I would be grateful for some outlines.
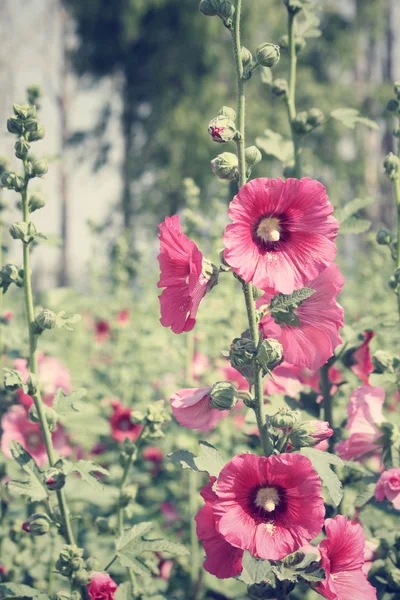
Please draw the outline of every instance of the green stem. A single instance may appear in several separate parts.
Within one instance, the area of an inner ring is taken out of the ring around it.
[[[189,470],[189,506],[190,528],[191,552],[191,579],[193,595],[194,599],[198,586],[199,576],[199,547],[196,529],[196,523],[194,518],[198,508],[198,496],[196,472]]]
[[[294,29],[295,15],[288,11],[288,41],[289,63],[289,71],[288,94],[286,99],[288,114],[291,130],[294,151],[295,169],[295,174],[296,178],[300,179],[302,175],[301,156],[301,142],[300,138],[296,133],[294,129],[293,124],[296,114],[296,105],[295,101],[296,89],[297,61],[295,42],[295,33]]]
[[[397,243],[397,268],[400,268],[400,178],[396,177],[393,181],[396,202],[397,216],[397,238],[398,242]],[[397,297],[399,320],[400,318],[400,285],[398,285],[396,291]],[[399,154],[400,152],[400,140],[399,142]]]
[[[27,325],[29,334],[29,366],[30,372],[39,377],[37,350],[37,337],[34,330],[35,323],[30,264],[30,245],[23,242],[24,289],[25,303]],[[52,439],[45,413],[45,409],[42,400],[39,388],[33,396],[34,403],[36,408],[50,466],[53,467],[56,461],[56,457],[52,442]],[[63,528],[63,534],[68,544],[75,544],[75,541],[71,526],[65,495],[63,490],[56,491]],[[27,193],[29,181],[29,177],[26,173],[26,160],[24,160],[25,180],[24,186],[21,193],[22,197],[22,202],[23,218],[25,223],[29,223],[28,195]]]
[[[329,377],[329,367],[328,362],[320,368],[320,387],[323,398],[324,418],[329,424],[332,429],[334,429],[333,412],[333,399],[331,393],[331,385]],[[334,435],[329,440],[329,447],[332,451],[334,444]]]

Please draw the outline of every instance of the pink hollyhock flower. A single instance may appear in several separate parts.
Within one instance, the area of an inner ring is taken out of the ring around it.
[[[364,564],[362,568],[363,572],[367,576],[371,568],[373,563],[377,559],[376,551],[379,546],[379,542],[372,540],[366,540],[364,548]]]
[[[3,415],[1,423],[3,431],[1,442],[1,449],[6,457],[13,458],[9,446],[11,441],[19,442],[28,453],[29,451],[40,467],[48,462],[46,450],[39,423],[34,423],[29,420],[26,410],[21,406],[12,406],[8,412]],[[71,448],[69,444],[68,439],[62,427],[58,426],[56,430],[52,433],[53,445],[57,452],[62,456],[67,456],[71,454]]]
[[[141,425],[132,422],[131,417],[132,409],[128,407],[123,406],[119,399],[114,399],[111,403],[113,410],[113,412],[109,419],[112,437],[118,442],[122,442],[127,438],[132,441],[136,441],[142,429]]]
[[[91,579],[87,589],[89,596],[90,600],[114,600],[114,594],[117,590],[118,586],[111,578],[108,574],[100,572],[92,572],[91,575]]]
[[[212,408],[211,404],[212,400],[210,396],[211,387],[205,387],[201,388],[188,388],[180,389],[170,397],[170,402],[173,414],[178,422],[183,426],[193,429],[200,429],[204,431],[211,430],[223,417],[227,411],[221,411]]]
[[[363,455],[381,451],[381,447],[379,443],[382,433],[378,425],[385,421],[382,411],[385,395],[383,388],[379,387],[372,387],[364,385],[354,390],[350,397],[350,401],[347,407],[348,417],[348,421],[345,429],[350,430],[350,437],[336,445],[335,449],[341,458],[345,460],[360,459]]]
[[[215,489],[217,498],[212,505],[217,530],[229,544],[237,548],[246,549],[256,557],[274,560],[278,560],[295,551],[318,534],[322,529],[325,511],[321,491],[321,483],[308,458],[296,453],[265,458],[249,454],[238,455],[221,470]]]
[[[11,311],[6,311],[3,316],[6,321],[10,322],[14,317],[14,313]]]
[[[106,341],[110,338],[111,332],[111,328],[109,322],[106,320],[101,320],[96,322],[95,327],[95,341],[98,343],[102,343]]]
[[[155,446],[148,446],[143,450],[142,455],[145,461],[146,460],[152,462],[156,464],[160,464],[163,460],[164,456],[163,451],[159,448]]]
[[[130,313],[129,309],[123,309],[118,312],[116,316],[116,320],[119,325],[127,325],[130,319]]]
[[[260,288],[275,293],[291,294],[295,289],[305,287],[306,282],[314,280],[318,274],[333,262],[336,252],[334,241],[338,230],[338,222],[331,216],[333,208],[321,183],[308,178],[300,180],[289,178],[284,182],[280,179],[259,178],[251,181],[241,188],[237,195],[230,204],[229,215],[233,222],[226,227],[224,238],[225,251],[224,256],[226,261],[240,277]]]
[[[294,311],[298,319],[298,324],[294,325],[276,322],[271,314],[267,313],[260,322],[261,327],[264,338],[272,337],[280,341],[283,347],[285,361],[293,365],[304,367],[314,370],[322,366],[333,355],[334,349],[342,342],[338,329],[344,325],[344,309],[335,301],[344,283],[344,280],[337,265],[333,264],[319,274],[316,280],[305,282],[303,286],[315,290],[314,294],[302,302]],[[266,294],[258,302],[258,306],[269,303],[272,298],[272,294]]]
[[[210,366],[210,362],[207,356],[199,352],[195,352],[192,363],[192,377],[194,380],[198,380],[206,373]]]
[[[339,514],[333,519],[326,519],[325,524],[327,538],[320,543],[318,547],[321,555],[321,565],[326,571],[326,580],[319,583],[315,589],[328,600],[346,600],[350,598],[366,600],[376,600],[376,591],[368,581],[362,569],[364,562],[365,535],[360,524],[351,521]]]
[[[392,468],[382,473],[377,483],[375,490],[375,499],[380,502],[384,500],[385,497],[391,502],[396,510],[400,510],[400,468]]]
[[[170,327],[174,333],[179,333],[191,331],[195,324],[198,307],[202,299],[210,287],[210,281],[203,272],[203,256],[196,244],[183,233],[178,214],[171,217],[166,217],[165,221],[159,225],[160,253],[158,257],[161,272],[158,288],[166,288],[159,297],[161,314],[160,322],[165,327]]]
[[[43,354],[39,354],[38,359],[39,373],[39,377],[43,399],[46,404],[51,405],[55,394],[59,388],[67,394],[71,392],[72,388],[71,377],[67,368],[59,361],[55,358]],[[28,360],[20,358],[14,360],[14,369],[20,371],[23,377],[25,383],[29,377]],[[28,408],[33,404],[33,399],[29,395],[24,393],[22,390],[18,390],[17,394],[19,402]]]
[[[327,451],[329,447],[329,444],[327,440],[323,440],[315,445],[314,448],[319,450],[322,451]]]
[[[206,553],[206,558],[203,564],[205,570],[211,574],[221,579],[233,577],[241,573],[242,569],[242,564],[243,550],[232,545],[219,533],[213,508],[214,503],[218,501],[218,497],[212,489],[214,477],[211,482],[204,486],[201,492],[201,495],[205,501],[205,505],[197,514],[195,518],[197,535],[203,546]]]
[[[174,564],[174,561],[170,559],[161,559],[158,566],[159,570],[160,578],[167,582],[170,578],[171,572],[173,568]]]
[[[244,376],[243,376],[233,367],[229,363],[219,368],[218,371],[221,376],[221,380],[228,381],[232,383],[236,386],[238,390],[248,390],[249,388],[248,383]]]
[[[299,369],[285,361],[273,370],[273,378],[269,377],[265,379],[265,395],[278,394],[284,394],[294,398],[298,395],[303,387],[299,379]]]
[[[369,381],[369,376],[374,369],[370,352],[369,345],[375,334],[373,331],[366,331],[364,334],[364,340],[360,346],[356,350],[351,352],[349,359],[350,359],[350,368],[353,372],[364,384],[368,385]]]
[[[318,443],[322,442],[330,438],[334,433],[334,432],[330,427],[328,422],[316,420],[301,424],[304,426],[306,424],[309,428],[309,436],[318,441]]]

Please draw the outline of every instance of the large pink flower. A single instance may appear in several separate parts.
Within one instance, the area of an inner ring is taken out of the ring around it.
[[[191,429],[199,429],[206,431],[213,429],[220,419],[221,420],[227,411],[222,411],[212,408],[211,404],[212,400],[210,396],[211,387],[204,387],[202,388],[185,388],[179,390],[171,396],[170,401],[172,411],[175,417],[180,424]]]
[[[374,368],[373,365],[369,346],[371,341],[375,335],[375,333],[371,331],[364,331],[364,340],[360,346],[356,350],[351,352],[349,359],[350,359],[350,368],[357,377],[359,377],[364,384],[368,385],[369,381],[369,376],[372,372]]]
[[[119,442],[123,442],[126,438],[132,441],[136,441],[142,429],[141,425],[132,422],[131,415],[132,409],[123,405],[120,400],[117,398],[111,401],[113,412],[109,420],[111,428],[111,434],[114,439]]]
[[[71,392],[72,387],[70,374],[67,368],[59,361],[55,358],[40,353],[38,357],[39,371],[39,378],[43,399],[46,404],[51,405],[55,394],[58,389],[62,389],[67,394]],[[15,369],[21,372],[25,382],[29,376],[28,361],[21,358],[14,361],[14,365]],[[19,390],[18,397],[19,402],[28,408],[33,404],[33,399],[27,394]]]
[[[359,459],[364,455],[382,450],[378,440],[383,435],[378,425],[385,421],[382,411],[385,395],[383,388],[364,385],[354,390],[350,397],[350,401],[347,407],[348,417],[348,421],[345,429],[350,430],[350,437],[344,441],[340,442],[335,448],[340,457],[345,460]]]
[[[29,451],[40,467],[48,462],[46,450],[39,423],[34,423],[29,420],[26,410],[21,406],[12,406],[10,410],[3,415],[1,423],[3,431],[1,442],[1,449],[6,457],[13,458],[9,446],[11,441],[19,442],[28,453]],[[62,456],[67,456],[71,454],[71,448],[69,444],[67,436],[61,426],[58,426],[56,430],[52,433],[53,445],[57,452]]]
[[[322,529],[325,510],[321,492],[321,483],[308,458],[296,453],[265,458],[249,454],[236,455],[221,471],[215,489],[217,498],[212,505],[217,530],[229,544],[243,550],[248,549],[254,556],[266,559],[278,560],[295,551],[318,534]]]
[[[315,279],[321,271],[331,264],[335,257],[336,249],[334,242],[338,229],[338,222],[331,216],[333,208],[321,183],[308,178],[300,180],[289,178],[284,182],[280,179],[261,178],[252,180],[244,186],[230,204],[229,215],[233,222],[227,226],[224,237],[225,259],[235,272],[247,282],[251,281],[261,289],[290,294],[296,289],[304,287],[306,282]]]
[[[208,280],[203,273],[203,256],[196,244],[183,233],[178,215],[166,218],[164,222],[159,225],[160,253],[158,257],[161,272],[158,288],[166,288],[159,297],[161,314],[160,322],[165,327],[170,327],[174,333],[179,333],[191,331],[195,325],[197,311],[200,303],[207,291]]]
[[[323,596],[329,600],[346,600],[353,599],[376,600],[376,591],[368,581],[362,569],[364,562],[365,535],[360,524],[351,521],[339,514],[333,519],[326,519],[325,524],[327,538],[320,543],[318,547],[321,557],[321,564],[326,571],[326,580],[319,583],[316,589]]]
[[[205,501],[205,505],[197,514],[195,518],[197,535],[203,546],[206,553],[206,559],[203,564],[205,570],[219,578],[228,578],[237,576],[242,570],[242,564],[243,550],[229,544],[216,528],[216,521],[213,509],[213,505],[218,499],[217,495],[213,492],[212,488],[214,479],[202,489],[201,494]]]
[[[386,497],[393,505],[394,509],[400,510],[400,468],[392,468],[382,473],[377,483],[375,491],[375,499],[380,502]]]
[[[92,572],[91,577],[90,583],[87,589],[89,596],[90,600],[114,600],[114,594],[117,590],[118,586],[111,578],[108,574],[101,572]]]
[[[294,309],[299,321],[297,325],[289,325],[285,323],[278,324],[268,312],[261,321],[261,329],[265,338],[272,337],[280,341],[283,347],[284,357],[288,363],[313,370],[322,366],[332,356],[334,349],[342,342],[338,329],[344,325],[344,312],[342,307],[335,301],[344,283],[344,281],[337,265],[333,264],[318,275],[314,281],[305,282],[304,287],[315,290],[314,294],[302,302],[298,308]],[[258,301],[258,305],[269,304],[272,297],[269,293]]]

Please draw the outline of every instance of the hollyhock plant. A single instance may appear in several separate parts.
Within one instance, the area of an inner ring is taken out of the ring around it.
[[[197,535],[202,544],[206,554],[206,558],[203,564],[205,570],[221,579],[233,577],[239,575],[242,570],[242,559],[244,551],[240,548],[231,545],[219,532],[217,528],[216,517],[213,510],[214,503],[218,501],[218,497],[215,493],[212,488],[215,478],[212,478],[211,482],[204,486],[201,492],[201,495],[205,501],[205,506],[200,509],[195,518]]]
[[[172,411],[177,421],[182,425],[191,429],[199,429],[206,431],[213,429],[220,420],[224,417],[225,411],[220,411],[212,407],[212,399],[210,395],[212,387],[205,387],[201,388],[187,388],[179,390],[171,396],[170,401]]]
[[[357,377],[367,386],[369,382],[369,376],[374,370],[371,354],[369,346],[371,341],[375,335],[375,333],[371,331],[366,331],[364,334],[364,340],[360,346],[349,354],[347,358],[350,364],[350,368]]]
[[[309,178],[299,180],[290,178],[284,182],[280,179],[259,178],[251,181],[242,187],[237,195],[230,204],[229,215],[233,222],[226,227],[224,238],[225,251],[223,256],[230,267],[246,282],[252,281],[255,286],[272,293],[290,294],[296,289],[305,287],[307,281],[312,281],[327,267],[333,262],[336,252],[335,239],[338,229],[338,223],[332,215],[333,209],[322,184]]]
[[[350,598],[366,600],[376,600],[376,591],[368,581],[362,569],[364,564],[365,536],[361,525],[348,519],[341,514],[332,519],[326,519],[325,524],[327,538],[320,543],[318,547],[321,557],[321,565],[326,571],[326,579],[317,585],[316,591],[329,600],[346,600]]]
[[[400,510],[400,468],[392,468],[382,473],[377,483],[375,490],[375,499],[380,502],[385,498],[390,502],[396,510]]]
[[[350,434],[349,438],[337,444],[335,448],[340,457],[345,460],[361,459],[364,455],[382,451],[379,443],[382,433],[379,426],[385,419],[382,412],[385,395],[383,388],[379,387],[373,387],[364,385],[354,390],[350,397],[350,401],[347,407],[348,417],[348,421],[345,429],[349,430]]]
[[[19,442],[24,448],[28,452],[33,456],[40,467],[48,462],[45,445],[39,424],[31,422],[24,407],[20,406],[12,406],[8,412],[3,415],[1,423],[3,432],[1,440],[1,449],[6,457],[13,458],[9,447],[11,441]],[[72,453],[67,437],[61,426],[58,426],[56,430],[52,433],[53,444],[56,451],[62,456],[68,456]]]
[[[130,439],[132,441],[136,441],[142,429],[141,425],[132,422],[131,417],[132,409],[123,405],[119,399],[112,399],[111,404],[113,411],[109,419],[111,430],[111,434],[114,440],[118,442],[122,442],[126,439]]]
[[[41,383],[41,389],[43,401],[50,406],[58,389],[62,389],[66,394],[70,393],[72,389],[71,376],[69,370],[59,361],[55,358],[41,353],[38,355],[39,375]],[[28,360],[20,358],[14,360],[14,368],[22,373],[25,383],[29,377]],[[33,398],[21,390],[17,390],[18,401],[28,409],[33,403]]]
[[[307,457],[294,453],[266,458],[248,454],[237,455],[224,467],[219,475],[215,488],[216,498],[212,504],[217,530],[230,545],[247,550],[256,557],[273,560],[278,560],[298,549],[321,532],[325,511],[321,491],[321,482]]]
[[[91,577],[87,590],[90,600],[114,600],[114,595],[117,590],[118,586],[111,578],[108,574],[101,572],[92,572]]]
[[[178,215],[166,218],[164,222],[159,225],[160,253],[158,257],[161,272],[158,287],[165,288],[159,298],[161,314],[160,322],[165,327],[170,327],[174,333],[179,333],[191,331],[195,324],[198,307],[203,297],[212,286],[216,279],[206,274],[205,263],[203,256],[196,244],[183,233]]]
[[[282,345],[286,362],[301,367],[306,367],[312,370],[318,369],[332,356],[335,348],[342,342],[339,332],[339,328],[344,326],[344,312],[341,306],[335,301],[342,288],[344,281],[337,265],[333,264],[319,274],[314,281],[305,282],[304,287],[316,290],[314,294],[304,300],[294,311],[297,322],[292,325],[281,321],[268,312],[262,319],[260,325],[264,338],[271,337],[277,339]],[[269,304],[272,298],[271,294],[266,294],[258,302],[259,306]]]

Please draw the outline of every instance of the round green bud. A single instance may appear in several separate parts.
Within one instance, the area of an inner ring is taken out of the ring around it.
[[[393,237],[392,233],[388,230],[384,228],[382,228],[377,232],[376,239],[377,243],[380,245],[388,245],[392,242],[393,238]]]
[[[221,0],[201,0],[199,8],[200,13],[206,16],[217,16],[221,2]]]
[[[21,105],[15,104],[13,104],[13,106],[14,114],[18,117],[24,120],[28,118],[29,117],[34,117],[36,113],[36,109],[35,106],[32,106],[28,104]]]
[[[257,355],[257,361],[260,366],[266,371],[271,371],[282,362],[283,358],[283,348],[279,341],[273,338],[266,338],[262,343],[258,350]]]
[[[89,557],[86,561],[86,569],[89,571],[100,571],[101,569],[101,564],[97,558],[95,557]]]
[[[292,122],[292,125],[295,132],[299,134],[303,134],[308,133],[311,129],[311,128],[308,122],[308,114],[306,111],[302,111],[295,116]]]
[[[398,284],[398,283],[395,277],[393,276],[391,276],[388,281],[388,284],[390,288],[395,290],[397,288]]]
[[[66,481],[66,477],[64,473],[59,469],[55,468],[51,468],[45,472],[44,477],[44,482],[47,489],[51,491],[56,491],[62,489],[64,486]]]
[[[29,118],[24,121],[24,126],[26,131],[29,132],[36,132],[38,128],[39,125],[37,120],[33,118]]]
[[[29,212],[31,213],[42,208],[46,205],[47,201],[43,194],[39,193],[34,193],[36,194],[31,195],[29,199],[28,204]]]
[[[45,128],[43,125],[39,125],[35,131],[27,132],[26,134],[26,138],[31,142],[39,141],[45,137]]]
[[[251,167],[252,166],[254,166],[259,163],[262,159],[262,155],[259,149],[255,146],[251,146],[245,149],[245,160],[247,165]]]
[[[223,410],[231,410],[236,405],[238,400],[237,391],[236,387],[230,382],[224,381],[226,382],[218,382],[214,384],[210,392],[211,402],[212,408],[222,411]]]
[[[16,158],[23,159],[27,156],[30,148],[30,144],[22,137],[21,136],[16,142],[14,146]]]
[[[2,174],[1,180],[2,186],[7,189],[12,189],[18,192],[22,191],[24,184],[24,180],[13,172],[7,172],[7,171]]]
[[[35,536],[39,536],[44,535],[49,532],[50,526],[52,522],[49,516],[43,513],[36,513],[30,516],[28,521],[23,524],[23,530]]]
[[[47,173],[48,169],[48,163],[47,159],[41,159],[33,163],[33,168],[32,172],[34,176],[39,176],[39,177]]]
[[[262,66],[271,68],[275,66],[278,62],[280,57],[280,51],[279,46],[273,44],[267,43],[259,45],[256,49],[256,59],[258,64]]]
[[[277,79],[273,81],[271,89],[273,94],[278,97],[286,96],[288,93],[288,84],[286,80],[282,79]]]
[[[238,171],[238,159],[236,155],[232,153],[225,152],[215,158],[211,162],[211,167],[214,174],[219,178],[225,180],[232,180],[236,178]]]
[[[241,51],[241,58],[243,66],[244,67],[248,66],[251,62],[252,62],[253,58],[251,51],[246,48],[247,47],[242,46]]]
[[[312,127],[316,127],[324,122],[325,118],[324,114],[320,109],[316,108],[313,108],[308,111],[308,116],[307,120],[308,124],[312,126]]]
[[[24,222],[17,222],[9,226],[9,232],[12,238],[16,240],[19,240],[24,241],[26,238],[28,231],[28,224]]]
[[[390,112],[397,113],[397,112],[399,108],[399,103],[397,99],[390,99],[387,104],[386,109]]]
[[[387,372],[393,372],[393,356],[389,353],[383,350],[377,350],[372,357],[373,367],[374,365],[374,371],[381,374]]]
[[[221,143],[229,142],[233,140],[237,132],[235,123],[232,119],[227,116],[221,115],[211,120],[208,127],[208,131],[212,138],[214,142]]]
[[[36,328],[38,332],[42,332],[47,329],[50,330],[56,327],[57,322],[57,318],[56,314],[52,311],[48,309],[42,309],[36,317],[35,322]]]
[[[231,344],[228,359],[232,366],[247,379],[251,381],[253,377],[253,363],[257,350],[253,340],[246,338],[235,338]]]
[[[293,427],[299,420],[299,416],[297,412],[284,407],[280,409],[277,413],[270,418],[270,421],[273,427],[280,429],[284,429]]]
[[[23,122],[20,118],[13,116],[14,117],[10,117],[7,121],[7,131],[13,134],[21,134],[23,131]]]
[[[232,21],[233,16],[235,12],[235,8],[229,0],[222,0],[219,7],[218,12],[218,14],[223,21],[224,21],[225,25],[230,25]]]
[[[86,569],[82,568],[73,573],[72,580],[74,585],[79,586],[87,586],[90,581],[90,575]]]
[[[227,117],[233,121],[235,121],[237,116],[235,110],[227,106],[224,106],[218,111],[217,115],[218,117],[223,116]]]
[[[384,166],[385,172],[389,179],[393,180],[397,178],[399,170],[400,163],[400,159],[393,153],[389,153],[385,158],[384,162]]]

